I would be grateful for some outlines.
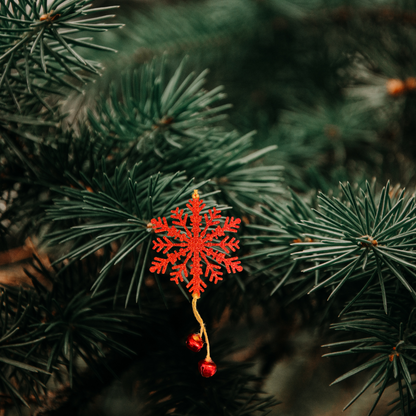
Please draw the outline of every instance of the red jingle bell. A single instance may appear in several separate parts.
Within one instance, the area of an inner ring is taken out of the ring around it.
[[[207,358],[198,362],[198,367],[200,372],[203,377],[207,378],[211,377],[215,374],[217,370],[217,366],[216,365],[211,359]]]
[[[189,334],[186,340],[186,344],[187,348],[194,352],[198,352],[203,348],[204,342],[201,337],[200,334],[196,333],[196,334]]]

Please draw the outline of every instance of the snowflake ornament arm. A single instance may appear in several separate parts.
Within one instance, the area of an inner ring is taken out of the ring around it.
[[[155,233],[167,232],[167,236],[155,239],[153,249],[160,253],[163,249],[163,254],[167,254],[166,258],[155,257],[155,258],[149,271],[159,273],[165,273],[168,265],[172,264],[171,280],[178,284],[188,276],[188,263],[190,259],[192,263],[190,270],[191,279],[187,286],[192,295],[199,298],[201,293],[207,285],[201,278],[203,274],[201,260],[206,264],[205,277],[209,277],[209,281],[215,284],[222,279],[221,264],[225,266],[228,273],[233,273],[242,271],[241,263],[237,257],[226,257],[231,252],[235,252],[239,247],[239,240],[225,236],[225,232],[237,232],[241,220],[227,217],[223,226],[220,226],[221,211],[214,208],[202,217],[201,212],[205,206],[199,196],[198,191],[194,190],[192,198],[186,206],[191,212],[190,219],[191,230],[187,226],[188,215],[178,208],[172,212],[173,225],[169,226],[165,218],[151,219],[152,226]],[[206,223],[201,232],[202,219]],[[184,231],[178,230],[175,225],[182,227]],[[182,263],[174,265],[182,258]],[[221,241],[218,237],[224,237]],[[210,230],[215,226],[215,230]]]

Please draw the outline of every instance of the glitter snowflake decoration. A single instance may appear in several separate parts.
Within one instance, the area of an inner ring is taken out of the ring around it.
[[[237,257],[226,257],[229,253],[239,248],[239,241],[234,238],[229,239],[225,232],[237,232],[241,220],[227,217],[224,224],[220,226],[221,211],[214,208],[202,217],[201,212],[205,206],[199,197],[199,193],[195,190],[192,198],[187,206],[191,213],[190,219],[192,227],[190,231],[187,225],[188,214],[178,208],[172,212],[173,225],[169,227],[166,218],[151,219],[152,230],[157,233],[168,232],[167,236],[155,239],[153,249],[168,255],[165,259],[156,256],[149,271],[159,273],[165,273],[170,262],[173,266],[170,280],[178,283],[188,277],[188,261],[192,261],[190,272],[192,278],[186,286],[194,296],[199,297],[207,286],[201,278],[203,274],[202,265],[202,259],[206,266],[205,277],[209,277],[209,281],[215,284],[222,279],[221,264],[225,265],[228,273],[239,272],[243,270]],[[181,226],[184,231],[178,230],[175,225]],[[201,230],[203,218],[206,226]],[[174,265],[181,259],[182,263]],[[178,248],[178,250],[169,251],[174,248]],[[218,238],[226,236],[221,240]]]

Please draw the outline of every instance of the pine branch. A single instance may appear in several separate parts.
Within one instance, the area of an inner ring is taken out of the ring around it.
[[[270,146],[252,153],[248,153],[252,147],[254,131],[241,137],[235,132],[226,133],[212,126],[220,121],[226,116],[222,113],[229,105],[210,107],[224,97],[221,86],[208,91],[202,89],[207,71],[203,72],[192,81],[193,74],[183,77],[184,60],[171,77],[167,77],[168,68],[163,60],[158,71],[155,62],[142,68],[141,73],[126,73],[120,85],[113,84],[110,100],[104,97],[99,103],[95,113],[89,112],[89,119],[93,128],[105,140],[115,140],[121,142],[120,147],[128,153],[130,160],[142,159],[146,161],[152,173],[162,172],[171,173],[179,169],[185,169],[188,177],[195,177],[201,180],[209,178],[216,184],[212,190],[222,190],[225,203],[235,205],[232,200],[236,196],[244,201],[252,203],[259,200],[259,193],[282,194],[282,189],[279,185],[282,167],[251,167],[252,164],[275,150],[277,146]]]
[[[46,384],[52,374],[58,382],[63,379],[63,367],[71,387],[77,382],[80,369],[76,362],[80,358],[98,377],[106,367],[106,360],[109,352],[130,356],[135,354],[122,340],[123,336],[138,337],[145,321],[138,314],[113,307],[113,296],[106,291],[98,292],[93,298],[82,289],[82,283],[86,279],[85,270],[80,270],[83,274],[81,278],[76,267],[70,265],[61,269],[59,280],[38,261],[33,265],[43,277],[53,282],[52,291],[46,290],[32,274],[27,272],[32,279],[35,289],[1,289],[1,304],[4,312],[1,317],[0,360],[2,372],[0,379],[0,390],[9,395],[15,405],[19,402],[27,406],[28,398],[33,397],[40,404],[48,390]]]
[[[318,108],[309,108],[302,104],[293,107],[291,111],[284,112],[281,116],[281,120],[277,128],[272,129],[267,141],[278,145],[279,151],[276,155],[277,162],[285,166],[286,174],[292,182],[294,177],[299,182],[306,179],[305,170],[313,168],[327,176],[329,170],[334,170],[346,165],[349,160],[353,159],[355,163],[365,163],[371,167],[376,167],[376,157],[380,151],[375,132],[376,120],[373,112],[369,110],[367,102],[363,100],[342,99],[337,102],[326,103],[327,99],[321,98]]]
[[[15,405],[23,404],[28,408],[27,396],[32,395],[35,391],[35,397],[39,398],[36,391],[43,392],[45,386],[41,379],[46,375],[51,375],[46,369],[46,361],[39,356],[26,354],[32,346],[34,348],[46,338],[35,333],[32,328],[25,333],[24,327],[29,323],[28,319],[35,305],[34,294],[23,290],[16,291],[0,288],[1,294],[0,300],[3,311],[1,319],[0,358],[1,373],[0,380],[0,390],[9,396]]]
[[[309,244],[310,238],[304,236],[304,229],[300,221],[308,219],[312,220],[317,218],[311,209],[310,205],[292,191],[292,204],[284,207],[269,197],[262,198],[265,204],[260,206],[261,212],[246,208],[247,212],[253,216],[259,222],[247,225],[248,229],[264,233],[252,235],[242,236],[244,244],[249,250],[249,254],[243,257],[242,260],[249,263],[253,269],[252,278],[264,278],[265,283],[277,282],[272,290],[270,296],[280,291],[285,286],[291,285],[293,294],[287,303],[303,295],[312,287],[321,274],[313,273],[305,273],[299,277],[300,272],[304,266],[304,262],[294,260],[293,255],[300,251],[301,247],[297,243]]]
[[[190,52],[194,55],[203,52],[207,54],[212,54],[220,47],[241,41],[246,42],[259,30],[259,26],[263,21],[261,13],[264,9],[264,4],[257,4],[250,0],[231,0],[226,3],[215,0],[202,3],[170,6],[163,6],[157,5],[145,13],[134,13],[125,19],[126,30],[119,34],[120,38],[113,38],[114,45],[118,45],[121,39],[125,46],[124,50],[131,54],[138,51],[147,51],[147,56],[159,56],[166,52],[172,55]],[[134,21],[134,25],[129,22]]]
[[[348,182],[346,186],[341,184],[343,199],[331,198],[321,193],[318,198],[321,204],[318,210],[313,209],[313,216],[304,209],[297,214],[293,212],[291,215],[296,215],[296,234],[286,234],[286,227],[281,223],[294,221],[287,217],[281,217],[268,210],[269,217],[259,216],[278,224],[277,230],[285,240],[278,239],[274,240],[274,235],[256,237],[264,241],[271,240],[277,243],[277,248],[255,253],[250,257],[273,256],[275,252],[279,259],[273,264],[264,268],[281,267],[281,259],[292,259],[283,264],[287,267],[293,266],[293,262],[307,264],[303,273],[316,273],[316,280],[311,292],[324,287],[332,287],[330,299],[348,282],[367,281],[377,276],[379,281],[384,301],[385,309],[387,313],[387,303],[384,286],[385,280],[393,276],[415,297],[416,293],[409,279],[416,276],[414,272],[413,236],[416,223],[414,197],[407,194],[403,190],[397,195],[391,193],[389,183],[382,189],[378,202],[368,182],[365,191],[361,189],[354,191]],[[287,249],[287,239],[292,239],[293,248]],[[275,212],[283,211],[272,204],[271,205]],[[290,274],[284,277],[289,280]],[[253,226],[261,229],[261,226]]]
[[[207,70],[194,78],[193,73],[183,78],[184,59],[170,79],[166,77],[166,64],[162,61],[158,70],[154,62],[142,68],[141,73],[137,72],[133,74],[126,73],[119,84],[112,84],[110,98],[104,97],[98,102],[95,114],[89,111],[89,118],[93,128],[104,138],[110,138],[124,142],[135,141],[139,138],[137,145],[144,151],[151,149],[163,159],[167,151],[173,148],[182,149],[207,134],[207,127],[225,118],[225,114],[219,114],[231,106],[227,104],[211,108],[212,105],[226,96],[222,92],[223,87],[219,87],[210,91],[203,90]]]
[[[364,298],[354,304],[354,310],[347,312],[339,323],[333,324],[332,328],[338,331],[346,331],[355,334],[362,334],[362,338],[338,342],[323,346],[338,349],[342,347],[341,351],[333,352],[323,355],[327,357],[355,354],[366,354],[366,361],[335,380],[332,384],[340,382],[362,371],[372,369],[371,375],[363,387],[346,406],[344,411],[351,405],[373,384],[378,387],[376,399],[369,411],[368,416],[373,412],[386,387],[396,383],[401,401],[389,413],[399,411],[402,416],[410,415],[414,398],[414,388],[411,374],[414,374],[416,360],[414,351],[416,350],[415,341],[414,302],[410,296],[402,290],[399,296],[393,294],[395,285],[392,281],[387,290],[389,309],[387,316],[384,310],[383,302],[380,298],[380,288],[375,285],[368,290]]]
[[[95,32],[120,27],[119,24],[100,23],[104,20],[115,16],[111,15],[80,19],[94,13],[117,8],[117,6],[100,9],[90,9],[92,0],[76,0],[67,2],[56,0],[50,3],[40,0],[31,2],[25,1],[2,1],[1,3],[0,20],[0,49],[1,53],[0,60],[1,69],[0,88],[2,92],[0,96],[0,109],[7,113],[32,113],[37,104],[53,110],[44,99],[45,93],[52,94],[60,87],[73,88],[81,91],[78,86],[86,83],[89,74],[98,74],[99,63],[84,58],[75,51],[76,46],[98,49],[112,50],[102,46],[87,42],[88,38],[73,37],[73,35],[85,31]]]
[[[366,191],[360,190],[361,196],[356,196],[348,183],[345,187],[341,185],[347,202],[341,202],[335,199],[331,199],[321,194],[319,198],[322,205],[317,213],[318,221],[303,221],[306,236],[316,241],[310,245],[310,249],[304,250],[295,257],[296,259],[316,262],[315,266],[304,269],[308,271],[325,269],[333,271],[332,276],[316,285],[313,290],[332,284],[338,285],[331,293],[332,297],[348,281],[358,278],[368,278],[377,272],[379,278],[380,286],[384,294],[384,280],[386,275],[393,275],[415,297],[416,293],[405,276],[413,276],[414,266],[411,262],[414,257],[411,249],[416,218],[415,219],[414,197],[404,196],[404,189],[395,200],[389,195],[390,187],[389,183],[382,191],[377,204],[375,198],[368,183]],[[383,294],[386,313],[387,311],[387,302]]]

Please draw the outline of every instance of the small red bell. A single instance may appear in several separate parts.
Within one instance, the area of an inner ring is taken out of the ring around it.
[[[210,359],[205,359],[198,362],[198,367],[200,372],[203,377],[207,378],[211,377],[216,373],[217,369],[217,367],[215,363]]]
[[[186,344],[187,348],[194,352],[198,352],[203,348],[204,342],[199,334],[195,333],[197,334],[189,334],[186,340]]]

